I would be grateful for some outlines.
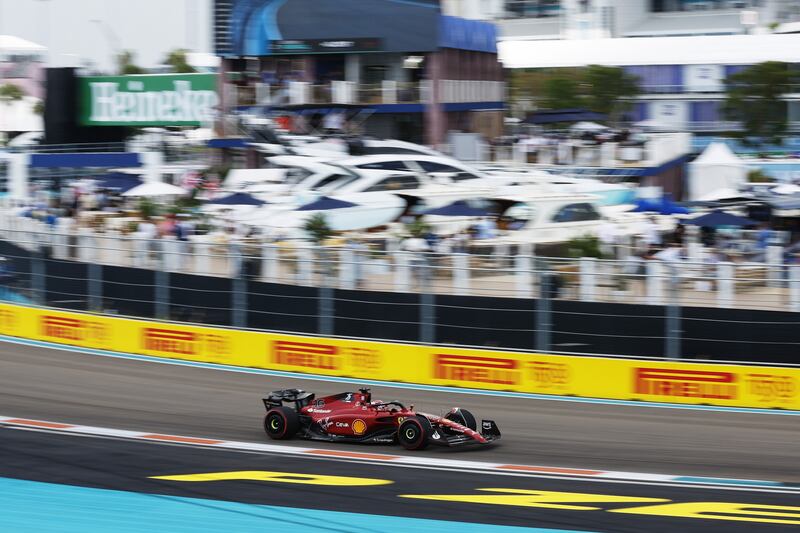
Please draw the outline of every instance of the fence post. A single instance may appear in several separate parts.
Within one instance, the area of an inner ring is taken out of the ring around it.
[[[308,286],[312,285],[313,273],[313,265],[312,250],[307,246],[300,246],[296,249],[297,273],[297,281],[299,284]]]
[[[419,295],[420,316],[419,333],[419,341],[423,343],[430,344],[435,343],[435,296],[429,286],[423,288]]]
[[[580,259],[580,288],[581,300],[591,302],[596,300],[596,270],[597,260],[594,258],[585,257]]]
[[[170,314],[169,310],[170,306],[170,291],[169,287],[170,281],[170,277],[169,272],[165,270],[163,249],[160,242],[156,241],[148,241],[156,246],[159,260],[156,263],[156,267],[154,275],[155,291],[155,314],[157,319],[168,319]]]
[[[453,283],[456,293],[460,295],[468,295],[470,291],[469,254],[463,253],[456,253],[452,255],[453,267]]]
[[[88,289],[88,311],[101,312],[103,309],[102,272],[103,266],[96,262],[90,262],[87,267],[88,281],[87,279]]]
[[[232,308],[231,319],[232,326],[238,328],[246,328],[248,324],[247,316],[248,312],[247,281],[242,273],[232,279],[232,293],[231,304]]]
[[[646,262],[646,276],[647,299],[649,304],[660,305],[663,303],[663,264],[659,261],[654,260]]]
[[[232,280],[242,276],[243,272],[243,259],[242,246],[241,242],[233,241],[229,243],[227,250],[227,260],[229,271],[228,273]]]
[[[800,265],[792,265],[788,267],[789,269],[789,282],[790,310],[794,312],[800,312]]]
[[[405,251],[393,251],[394,265],[394,287],[396,292],[410,292],[410,278],[409,257],[409,253]]]
[[[517,296],[521,298],[531,298],[532,294],[532,281],[531,277],[532,263],[532,259],[530,255],[517,255],[515,258],[515,275]]]
[[[149,249],[150,241],[145,239],[143,234],[141,232],[132,233],[133,245],[133,267],[142,267],[147,268],[149,265]]]
[[[89,228],[80,228],[78,234],[78,239],[79,253],[78,255],[79,261],[86,263],[94,262],[96,254],[94,248],[94,240],[92,232]]]
[[[195,264],[194,265],[195,272],[199,275],[206,275],[210,273],[210,265],[211,261],[210,254],[211,247],[209,243],[202,240],[205,237],[193,237],[192,246],[193,255]]]
[[[318,286],[318,333],[322,335],[334,335],[334,291],[325,281]]]
[[[339,250],[339,284],[340,288],[350,290],[355,289],[356,281],[355,277],[356,268],[355,259],[356,261],[354,250],[346,247]]]
[[[177,271],[180,259],[177,253],[178,251],[178,245],[179,241],[177,241],[176,236],[163,236],[160,242],[163,256],[162,263],[164,269],[170,272]]]
[[[548,263],[543,260],[541,269],[537,268],[537,274],[539,285],[539,294],[536,301],[535,322],[535,349],[540,352],[549,352],[551,348],[551,331],[552,327],[551,304],[550,298],[552,278]]]
[[[262,245],[262,280],[269,282],[276,282],[278,277],[278,246],[267,242],[266,244]]]
[[[768,286],[773,287],[780,287],[782,283],[783,247],[781,246],[771,245],[766,248],[765,261],[768,265],[769,275],[769,281]]]
[[[38,245],[31,256],[31,287],[34,301],[40,305],[46,305],[46,269],[44,252],[42,246]]]
[[[717,299],[719,307],[732,307],[734,300],[734,271],[734,264],[727,262],[720,262],[717,267]]]
[[[681,312],[679,298],[679,279],[677,267],[674,263],[667,264],[667,292],[668,290],[665,314],[665,340],[664,353],[666,358],[671,359],[680,359],[682,355],[681,345],[682,343]]]

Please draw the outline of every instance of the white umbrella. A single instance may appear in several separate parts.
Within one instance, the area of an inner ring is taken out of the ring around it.
[[[162,182],[148,182],[133,188],[123,193],[122,196],[131,197],[146,197],[169,196],[182,196],[187,194],[186,189]]]
[[[593,122],[583,121],[575,124],[569,128],[573,131],[585,132],[588,131],[590,132],[595,131],[601,131],[609,129],[609,128],[603,125]]]
[[[792,195],[800,192],[800,186],[793,184],[784,184],[776,187],[772,189],[772,192],[776,194],[787,195]]]

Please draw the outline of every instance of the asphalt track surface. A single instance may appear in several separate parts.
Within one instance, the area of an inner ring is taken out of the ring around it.
[[[800,420],[795,416],[655,408],[509,398],[373,387],[373,398],[411,403],[420,411],[440,413],[457,404],[481,417],[495,420],[504,436],[498,445],[469,451],[435,448],[416,453],[469,460],[680,475],[753,479],[800,483]],[[262,428],[264,409],[260,399],[270,390],[298,387],[325,395],[348,389],[339,383],[273,377],[121,359],[0,342],[0,414],[67,423],[254,442],[267,440]],[[402,449],[371,446],[313,443],[313,447],[403,453]],[[288,441],[303,446],[308,441]]]
[[[555,529],[559,531],[624,532],[795,532],[800,522],[800,507],[782,518],[794,525],[712,519],[705,516],[663,516],[651,510],[643,515],[620,512],[660,505],[713,502],[742,503],[749,507],[797,505],[797,495],[762,492],[755,490],[727,491],[716,488],[636,485],[439,471],[210,449],[0,428],[0,481],[18,483],[22,480],[59,485],[28,487],[35,501],[30,503],[11,490],[0,494],[5,524],[13,529],[44,523],[49,531],[77,531],[75,519],[94,529],[102,523],[110,531],[218,531],[232,531],[273,530],[354,532],[399,530],[394,517],[504,526]],[[514,491],[551,491],[572,493],[556,504],[567,508],[491,504],[474,502],[429,500],[419,496],[490,494],[486,488]],[[335,476],[384,481],[379,485],[312,485],[240,478],[255,472],[279,473],[292,479],[302,476]],[[106,507],[91,497],[61,497],[61,492],[72,493],[74,485],[129,496]],[[236,473],[227,480],[190,481],[152,478],[156,476],[181,476],[210,473]],[[308,517],[307,509],[354,513],[320,521]],[[384,515],[382,529],[365,526],[365,515]],[[249,506],[231,509],[222,502],[238,502]],[[441,531],[445,529],[429,524],[418,531]],[[175,506],[177,498],[190,498],[189,505]],[[242,514],[249,515],[247,528],[241,526]],[[585,499],[586,494],[600,496],[596,501]],[[48,522],[48,512],[60,518]],[[122,513],[113,507],[132,509]],[[267,510],[255,506],[277,506]]]

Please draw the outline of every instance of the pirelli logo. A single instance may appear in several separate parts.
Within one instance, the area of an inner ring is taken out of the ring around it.
[[[105,333],[105,327],[100,323],[73,318],[45,315],[40,318],[41,331],[43,336],[69,341],[104,340],[106,336]]]
[[[145,349],[150,351],[163,352],[184,355],[197,355],[199,350],[199,342],[198,335],[191,332],[177,331],[173,330],[149,328],[144,328],[143,333],[143,344]]]
[[[650,368],[634,368],[634,392],[638,394],[660,396],[717,399],[735,399],[738,395],[738,387],[735,374],[728,372],[660,369]]]
[[[462,355],[436,354],[434,358],[434,378],[443,380],[473,382],[507,385],[518,385],[521,381],[521,374],[517,360]]]
[[[336,346],[321,344],[284,341],[274,341],[272,353],[273,362],[278,364],[315,369],[334,370],[340,370],[342,365],[341,356]]]

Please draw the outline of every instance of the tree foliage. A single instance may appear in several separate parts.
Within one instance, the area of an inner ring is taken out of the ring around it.
[[[26,93],[23,89],[16,85],[12,84],[5,84],[0,87],[0,99],[8,101],[17,101],[23,99]]]
[[[726,78],[726,99],[722,109],[729,120],[741,121],[744,131],[732,132],[733,136],[740,137],[745,144],[758,146],[766,142],[781,144],[787,131],[787,104],[782,98],[784,94],[791,92],[792,84],[796,79],[796,75],[786,63],[771,61],[751,66]]]
[[[175,49],[168,53],[164,61],[165,64],[170,66],[173,72],[178,73],[193,73],[197,70],[187,62],[187,50],[183,49]]]
[[[631,99],[639,94],[638,78],[625,72],[623,68],[591,65],[583,68],[540,69],[513,71],[510,84],[510,95],[512,100],[531,99],[538,108],[552,109],[573,108],[580,107],[607,114],[614,120],[631,107]]]
[[[543,85],[544,107],[551,109],[557,109],[576,108],[581,107],[582,103],[578,81],[567,77],[553,77],[546,80]]]
[[[306,220],[303,228],[312,238],[315,243],[319,245],[333,235],[333,232],[328,223],[326,216],[322,213],[316,213]]]
[[[609,115],[612,121],[618,119],[622,113],[631,107],[631,98],[639,94],[638,78],[625,72],[623,68],[597,65],[589,65],[584,74],[584,81],[586,88],[585,100],[587,108],[593,111]]]
[[[125,50],[118,54],[117,58],[118,73],[122,75],[144,74],[144,69],[135,64],[135,53],[129,50]]]

